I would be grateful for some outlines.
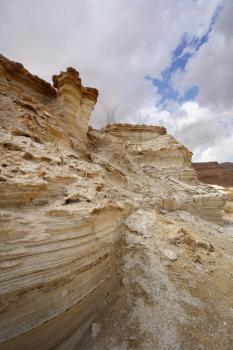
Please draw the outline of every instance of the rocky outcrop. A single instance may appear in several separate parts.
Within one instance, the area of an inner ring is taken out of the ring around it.
[[[0,317],[0,349],[99,349],[126,349],[138,346],[142,349],[150,349],[151,344],[158,344],[158,349],[175,348],[191,349],[196,345],[213,349],[228,349],[232,340],[230,317],[232,282],[231,270],[232,239],[219,224],[223,223],[222,210],[226,200],[226,194],[211,187],[197,182],[196,174],[191,165],[191,153],[167,134],[164,128],[152,126],[112,125],[98,131],[88,127],[88,120],[97,97],[97,90],[82,87],[78,73],[70,68],[53,78],[54,87],[31,74],[20,65],[1,57],[0,67],[0,226],[1,230],[0,275],[1,290]],[[111,318],[104,331],[101,310],[109,310]],[[88,334],[81,338],[91,323],[93,339]],[[114,332],[111,326],[115,317],[117,328]],[[124,337],[126,331],[132,333],[129,340]],[[141,344],[137,343],[137,335],[141,335]],[[98,314],[101,320],[93,323]],[[107,336],[109,331],[114,338]],[[225,294],[222,298],[221,287]]]
[[[42,132],[47,133],[55,123],[57,128],[53,132],[60,139],[67,135],[69,144],[76,149],[84,148],[87,141],[87,133],[88,125],[91,113],[97,101],[98,93],[97,89],[82,86],[79,74],[74,68],[67,68],[67,71],[53,76],[53,80],[54,86],[35,76],[28,72],[22,64],[13,62],[1,55],[0,58],[0,74],[1,78],[0,87],[0,91],[3,96],[11,96],[13,102],[30,111],[40,111],[40,119],[43,119],[39,123],[49,118],[48,126]],[[8,107],[11,113],[13,105]],[[33,134],[37,134],[36,130],[33,130]],[[9,124],[14,125],[10,119]],[[7,97],[4,102],[7,103]],[[35,129],[39,126],[36,124]]]
[[[211,349],[215,350],[222,349],[230,350],[232,345],[232,317],[228,297],[232,292],[232,237],[223,234],[218,227],[182,211],[157,213],[153,210],[140,209],[129,216],[125,221],[125,229],[123,233],[123,244],[121,248],[121,263],[120,268],[123,286],[115,303],[95,318],[95,324],[99,325],[100,333],[96,337],[88,332],[77,348],[78,350],[125,349]],[[223,284],[219,284],[220,279]]]
[[[224,221],[228,226],[229,224],[233,233],[233,188],[220,188],[221,191],[226,193],[227,200],[224,206],[224,213],[223,217]]]
[[[119,284],[116,271],[116,247],[120,232],[119,220],[120,212],[117,208],[106,207],[96,212],[91,208],[69,204],[63,206],[43,211],[40,207],[34,212],[30,209],[19,210],[14,215],[9,211],[1,212],[1,234],[4,235],[0,266],[1,272],[1,343],[1,349],[30,349],[34,346],[43,349],[49,349],[66,341],[66,337],[77,337],[80,332],[80,326],[90,321],[97,310],[104,305],[104,300],[108,298],[109,292],[117,288]],[[11,228],[13,222],[15,229]]]
[[[145,190],[145,180],[150,188],[150,193],[147,193],[146,200],[151,200],[151,203],[163,209],[172,211],[182,209],[186,210],[205,219],[221,224],[223,222],[222,213],[222,209],[226,200],[224,193],[221,193],[210,187],[197,186],[197,179],[195,170],[191,167],[191,153],[184,146],[179,144],[173,137],[167,134],[165,128],[149,126],[117,124],[108,126],[100,132],[93,130],[89,130],[89,136],[94,144],[92,151],[92,156],[94,161],[113,170],[120,175],[123,182],[123,172],[125,177],[126,185],[124,185],[124,190],[131,188],[135,193],[139,192],[143,194]]]
[[[201,163],[192,163],[198,175],[198,179],[203,182],[209,184],[216,185],[215,188],[226,195],[227,201],[224,207],[223,216],[224,220],[226,224],[233,224],[233,189],[232,191],[233,185],[233,164],[228,162],[229,163],[207,162]]]
[[[9,94],[16,97],[21,99],[39,103],[44,104],[48,103],[51,99],[56,98],[57,94],[57,90],[53,87],[47,82],[36,76],[27,71],[22,64],[8,60],[7,58],[0,54],[0,77],[1,75],[0,90],[1,94]]]
[[[76,139],[82,139],[82,141],[86,142],[86,138],[90,116],[93,109],[96,103],[98,95],[98,91],[93,88],[84,88],[81,83],[81,79],[79,78],[79,74],[74,68],[68,68],[66,72],[62,72],[58,75],[53,76],[54,87],[57,89],[58,93],[56,100],[52,100],[49,105],[51,110],[58,116],[58,125],[69,134],[72,139],[73,143],[76,143]]]
[[[108,125],[105,130],[105,132],[115,136],[124,142],[126,141],[130,146],[130,152],[135,156],[135,161],[139,162],[143,160],[144,165],[153,166],[159,169],[163,170],[163,172],[182,181],[194,183],[197,181],[196,173],[191,164],[192,153],[185,147],[177,142],[172,136],[167,134],[165,127],[140,125],[114,124],[116,125]]]
[[[233,187],[233,164],[228,162],[229,163],[207,162],[203,162],[201,163],[193,163],[194,168],[197,172],[199,180],[205,183],[217,185],[227,187]]]

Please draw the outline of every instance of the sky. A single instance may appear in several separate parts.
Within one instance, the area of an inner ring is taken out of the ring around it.
[[[123,122],[156,125],[163,125],[179,141],[187,146],[193,153],[193,161],[217,161],[222,162],[233,161],[233,0],[49,0],[0,0],[0,52],[12,60],[20,62],[31,72],[51,82],[51,77],[70,65],[78,70],[85,86],[96,87],[99,91],[99,99],[91,118],[91,125],[99,129],[108,123]]]

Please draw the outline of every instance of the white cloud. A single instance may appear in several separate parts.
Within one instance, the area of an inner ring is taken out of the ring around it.
[[[232,157],[233,137],[233,131],[230,136],[226,137],[226,139],[222,140],[222,142],[206,149],[202,152],[199,158],[199,161],[216,161],[216,159],[220,159],[224,162],[232,161]]]
[[[165,124],[172,133],[191,148],[199,157],[213,147],[225,137],[223,126],[219,127],[219,119],[226,121],[232,106],[232,42],[232,2],[228,0],[229,9],[222,13],[208,42],[188,64],[186,74],[174,77],[174,83],[179,89],[195,84],[199,86],[198,103],[190,103],[179,106],[175,103],[171,104],[169,111],[160,111],[155,105],[157,98],[156,91],[151,82],[144,79],[147,75],[158,77],[169,64],[172,52],[185,32],[199,36],[206,32],[211,18],[217,6],[223,2],[219,0],[199,1],[187,0],[85,0],[20,0],[1,0],[0,29],[0,46],[2,53],[11,59],[21,62],[32,72],[49,80],[51,76],[68,66],[73,66],[78,69],[85,85],[96,87],[100,90],[99,102],[92,121],[95,126],[100,126],[109,121],[127,121]],[[222,151],[216,152],[216,159],[223,160]],[[145,118],[145,111],[150,111],[149,116]],[[215,127],[211,130],[210,125]]]
[[[199,114],[200,119],[193,124],[188,118],[186,121],[187,127],[183,126],[182,131],[183,133],[182,140],[188,143],[195,153],[196,159],[201,160],[233,161],[233,35],[233,23],[232,19],[233,13],[233,2],[230,0],[224,0],[224,6],[216,23],[210,35],[207,43],[203,45],[200,49],[189,61],[184,72],[178,71],[173,78],[173,87],[179,90],[181,95],[185,89],[194,86],[198,86],[199,90],[197,98],[197,104],[198,108],[196,111],[189,109],[188,115],[195,119]]]
[[[194,161],[207,161],[218,160],[223,162],[226,161],[232,161],[233,139],[233,120],[228,117],[228,111],[220,114],[211,110],[209,107],[201,107],[198,102],[186,102],[181,105],[175,105],[168,111],[161,111],[156,107],[146,108],[141,111],[141,117],[138,118],[148,124],[163,125],[167,128],[168,132],[175,136],[175,138],[188,147],[194,154]]]

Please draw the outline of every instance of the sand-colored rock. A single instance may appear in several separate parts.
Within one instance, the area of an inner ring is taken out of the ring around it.
[[[14,62],[9,60],[1,54],[0,56],[0,77],[1,75],[0,90],[1,94],[14,96],[23,100],[45,104],[49,101],[57,96],[57,90],[49,84],[49,83],[27,71],[21,63]]]
[[[160,349],[192,349],[203,348],[231,350],[232,341],[232,259],[233,239],[222,227],[224,222],[222,212],[228,196],[225,192],[198,182],[191,164],[191,152],[181,145],[161,127],[137,125],[112,125],[98,131],[88,127],[89,116],[97,98],[97,90],[82,87],[78,73],[70,68],[54,77],[54,87],[32,75],[21,65],[1,57],[0,64],[0,238],[1,242],[0,261],[0,349],[8,350],[55,349],[153,349],[154,343]]]
[[[79,149],[84,149],[87,142],[87,133],[89,118],[98,98],[98,92],[95,88],[83,87],[77,71],[73,68],[69,68],[64,72],[53,76],[53,80],[54,86],[36,76],[33,75],[26,70],[22,64],[11,61],[1,55],[0,58],[0,74],[1,78],[0,85],[0,90],[2,101],[4,105],[2,110],[7,110],[11,115],[12,109],[14,113],[13,119],[17,119],[15,125],[11,119],[10,122],[8,114],[8,123],[11,127],[15,127],[19,124],[26,124],[27,132],[32,131],[34,136],[40,140],[39,131],[49,135],[46,141],[52,141],[50,137],[61,139],[68,138],[68,142],[72,148]],[[26,131],[21,126],[20,130],[16,129],[15,133],[22,133]],[[14,105],[21,107],[14,109]],[[18,119],[23,117],[23,121]],[[24,110],[28,111],[27,115]],[[42,128],[39,127],[44,124]]]
[[[172,136],[167,134],[165,127],[153,126],[139,125],[117,124],[106,126],[105,132],[120,138],[121,142],[128,142],[130,151],[135,157],[136,162],[143,160],[144,166],[148,165],[149,167],[154,166],[157,168],[162,169],[164,173],[186,182],[196,182],[197,178],[196,173],[191,164],[192,153],[187,148],[176,141]]]
[[[93,88],[84,88],[81,83],[81,79],[79,77],[79,73],[74,69],[70,67],[66,72],[62,72],[58,75],[53,76],[54,87],[58,90],[58,95],[56,99],[51,101],[49,105],[51,109],[58,117],[58,125],[69,134],[73,141],[75,144],[77,139],[81,138],[83,142],[87,141],[86,134],[87,136],[88,125],[91,113],[96,103],[98,95],[98,91]]]
[[[228,162],[229,163],[207,162],[201,163],[192,163],[197,172],[199,180],[207,184],[211,184],[217,189],[221,192],[226,194],[227,198],[227,201],[224,207],[224,213],[223,215],[225,223],[231,225],[233,224],[233,164]]]
[[[222,188],[221,191],[226,193],[227,199],[227,200],[224,206],[224,213],[223,218],[226,224],[230,225],[232,233],[233,231],[233,189],[232,187],[228,188],[230,187],[226,188]]]

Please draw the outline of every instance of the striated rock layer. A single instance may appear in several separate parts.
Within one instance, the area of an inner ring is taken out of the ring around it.
[[[129,349],[133,348],[152,349],[156,343],[158,349],[192,349],[205,348],[230,350],[232,342],[232,319],[230,314],[232,306],[232,237],[220,226],[223,222],[222,211],[226,201],[226,194],[204,184],[198,183],[195,171],[191,164],[191,153],[181,145],[161,127],[138,125],[111,125],[99,131],[88,128],[88,121],[98,95],[97,90],[83,87],[78,73],[72,68],[53,77],[54,87],[29,73],[22,65],[0,57],[0,237],[1,241],[0,262],[0,349]],[[94,339],[88,332],[83,336],[91,323]],[[114,319],[117,327],[114,331]]]
[[[21,64],[13,62],[0,55],[0,73],[1,77],[0,88],[0,93],[4,96],[11,96],[14,104],[18,104],[29,111],[40,112],[40,117],[44,119],[52,118],[52,124],[56,123],[56,127],[53,133],[61,133],[63,137],[68,137],[69,144],[74,148],[79,148],[88,141],[86,137],[89,119],[98,97],[98,91],[93,88],[83,87],[77,71],[72,68],[67,68],[67,71],[53,76],[54,87],[38,77],[31,74]],[[53,126],[49,122],[48,129]],[[53,111],[56,117],[50,115]],[[36,135],[37,136],[36,130],[32,130]],[[12,119],[10,123],[12,126]]]
[[[233,164],[228,162],[229,163],[207,162],[203,162],[201,163],[193,163],[194,168],[197,172],[199,180],[205,183],[218,185],[226,187],[233,187]]]
[[[138,161],[142,161],[149,166],[154,166],[161,169],[166,173],[182,181],[191,182],[196,182],[197,178],[195,170],[191,167],[191,161],[192,153],[189,151],[182,145],[177,142],[172,136],[167,134],[165,127],[154,126],[128,125],[122,124],[124,125],[108,125],[104,131],[119,138],[131,144],[130,151]]]
[[[228,162],[229,163],[207,162],[201,163],[192,163],[198,175],[198,179],[203,182],[206,183],[219,186],[219,190],[226,193],[227,201],[224,207],[224,221],[228,224],[233,224],[233,164]]]

